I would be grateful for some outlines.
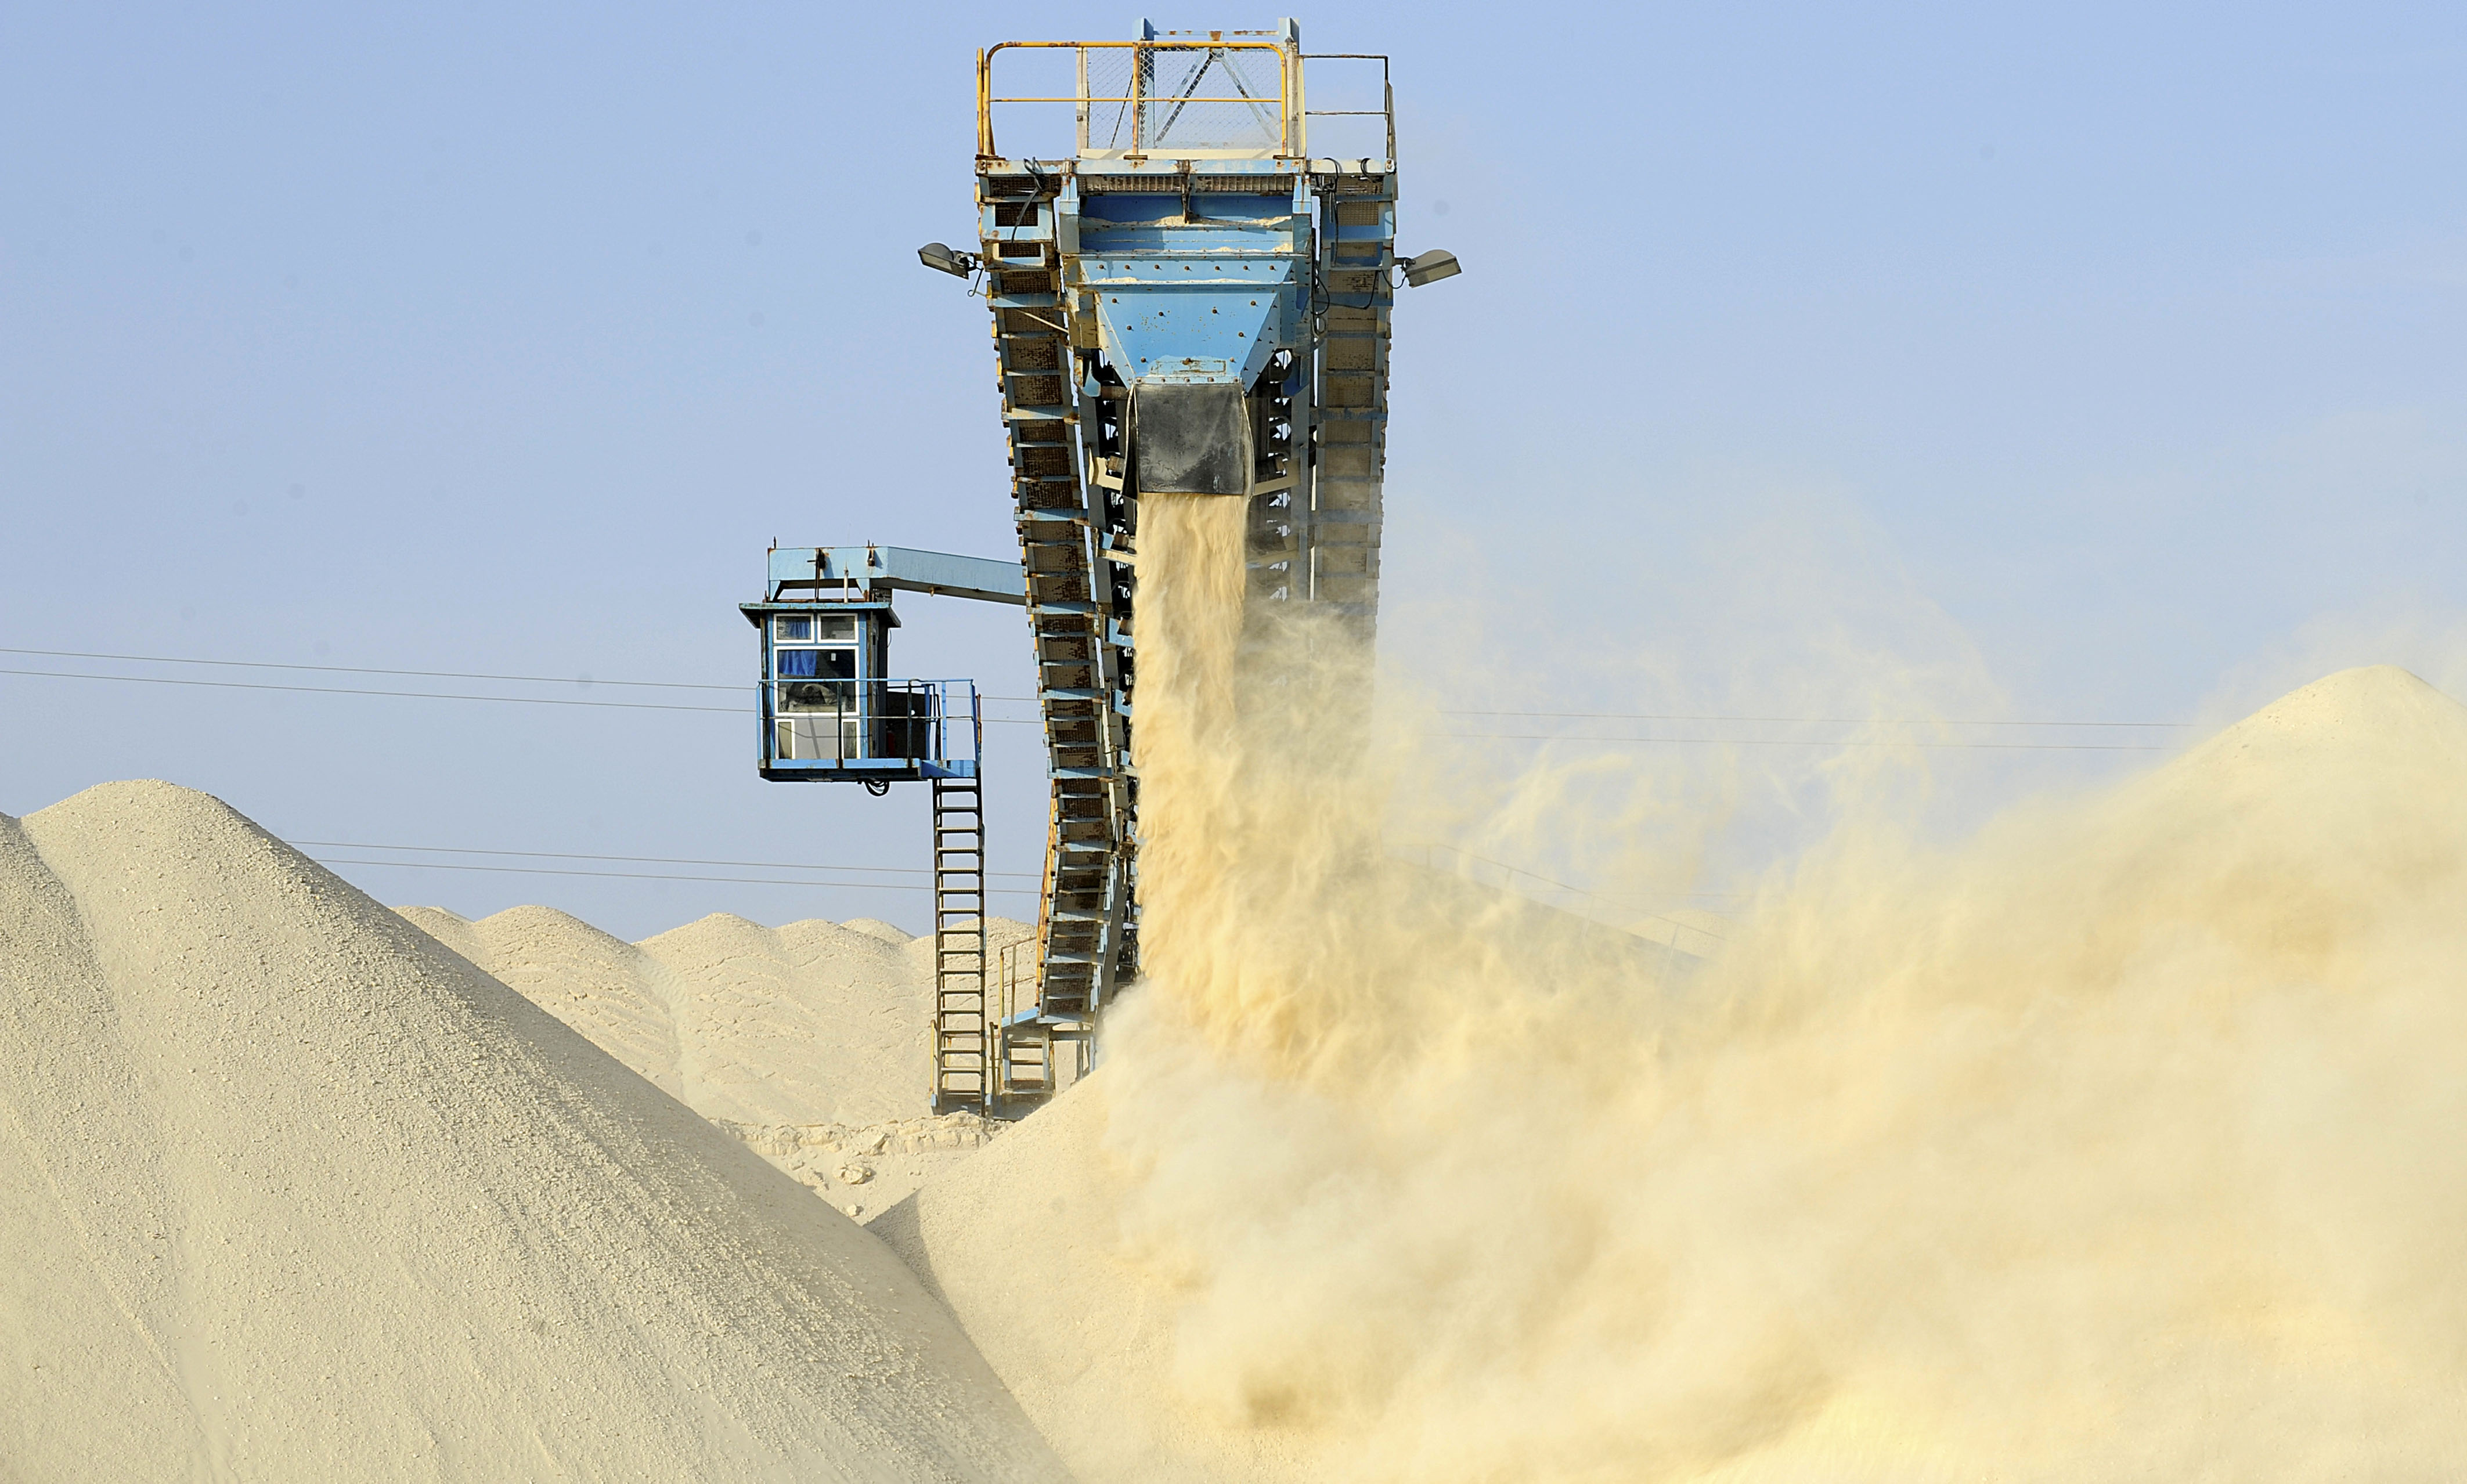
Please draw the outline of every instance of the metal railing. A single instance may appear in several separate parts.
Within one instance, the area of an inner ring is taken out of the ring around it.
[[[761,682],[759,701],[765,764],[811,762],[844,768],[852,763],[928,763],[940,767],[978,760],[982,752],[982,708],[973,682],[962,680],[840,680],[793,678]]]
[[[996,1025],[1007,1025],[1020,1014],[1020,992],[1026,989],[1031,1001],[1030,1009],[1034,1010],[1035,979],[1035,959],[1041,951],[1036,940],[1031,938],[1006,945],[999,953],[995,993],[989,997],[989,1017]],[[1024,966],[1021,962],[1024,953],[1030,961]]]
[[[1383,54],[1294,54],[1276,42],[1177,40],[1095,42],[1004,42],[980,52],[978,60],[979,156],[998,159],[993,111],[997,106],[1072,104],[1075,113],[1075,154],[1084,158],[1205,157],[1211,154],[1246,154],[1296,160],[1308,154],[1308,119],[1377,119],[1384,124],[1385,160],[1395,159],[1395,119],[1389,57]],[[1075,53],[1075,88],[1069,93],[995,94],[995,57],[1006,51]],[[1377,107],[1306,108],[1305,77],[1312,62],[1376,63],[1379,69]],[[1249,65],[1244,54],[1276,54],[1275,91],[1265,90],[1265,69]],[[1228,80],[1225,89],[1202,95],[1196,88],[1219,70]]]
[[[1383,54],[1310,54],[1302,58],[1302,62],[1326,61],[1377,62],[1380,74],[1380,107],[1373,109],[1346,108],[1303,110],[1304,123],[1311,118],[1376,118],[1385,122],[1385,152],[1383,158],[1392,164],[1396,157],[1393,91],[1389,70],[1389,57]]]
[[[1299,157],[1303,142],[1300,58],[1280,44],[1265,41],[1168,39],[1148,41],[1005,42],[980,51],[978,58],[979,156],[997,159],[993,109],[1013,104],[1072,104],[1076,114],[1076,153],[1082,157],[1141,159],[1152,154],[1186,158],[1236,156]],[[999,96],[994,91],[994,66],[1000,53],[1065,50],[1075,53],[1075,88],[1071,92]]]

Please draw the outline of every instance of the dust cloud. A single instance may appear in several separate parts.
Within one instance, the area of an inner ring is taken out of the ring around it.
[[[1143,501],[1139,628],[1144,983],[1118,1011],[1102,1084],[1104,1150],[1120,1176],[1120,1256],[1162,1303],[1167,1405],[1221,1434],[1273,1439],[1257,1475],[1424,1481],[2448,1477],[2467,1456],[2467,710],[2396,668],[2333,674],[2118,788],[2014,811],[1958,846],[1929,845],[1867,815],[1769,881],[1710,958],[1689,961],[1395,861],[1381,830],[1398,798],[1476,785],[1398,767],[1407,751],[1360,745],[1359,656],[1306,612],[1244,611],[1241,501]]]

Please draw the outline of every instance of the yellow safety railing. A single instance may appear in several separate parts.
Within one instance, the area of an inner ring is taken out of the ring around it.
[[[1073,104],[1076,108],[1078,151],[1130,158],[1238,153],[1269,153],[1278,158],[1299,157],[1304,147],[1301,57],[1278,42],[1179,38],[1140,41],[1004,42],[978,52],[979,157],[998,158],[992,110],[1007,104]],[[993,90],[993,61],[1000,53],[1016,50],[1070,50],[1076,53],[1076,88],[1069,95],[997,96]],[[1193,106],[1238,109],[1256,131],[1244,140],[1172,139]],[[1091,54],[1128,54],[1128,74],[1118,91],[1093,92],[1089,81]],[[1254,91],[1232,58],[1243,53],[1268,53],[1277,60],[1275,94]],[[1178,90],[1155,91],[1155,62],[1162,56],[1193,58],[1198,64]],[[1100,146],[1091,139],[1092,112],[1106,106],[1116,109],[1116,135]],[[1235,96],[1196,93],[1196,87],[1220,62]],[[1128,123],[1130,141],[1123,146],[1119,133]]]

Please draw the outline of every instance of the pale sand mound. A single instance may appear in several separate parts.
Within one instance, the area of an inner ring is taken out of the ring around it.
[[[775,930],[722,912],[632,945],[551,908],[520,906],[474,923],[441,908],[405,906],[396,911],[473,964],[522,993],[627,1066],[732,1134],[853,1219],[870,1220],[982,1145],[999,1127],[967,1113],[930,1115],[933,943],[874,919],[795,922]],[[990,951],[1033,937],[1030,925],[997,917],[986,924]]]
[[[677,997],[659,965],[638,948],[561,912],[539,906],[513,907],[476,924],[439,908],[404,908],[396,911],[487,974],[517,990],[670,1095],[692,1106],[702,1089],[688,1079],[684,1043],[674,1007]]]
[[[915,940],[915,935],[890,923],[875,918],[857,918],[849,920],[840,925],[849,930],[876,937],[894,946],[903,946]]]
[[[643,941],[642,950],[668,972],[681,992],[677,1010],[688,1026],[685,1054],[692,1103],[709,1116],[759,1124],[813,1122],[871,1123],[925,1113],[930,1090],[928,990],[909,975],[899,949],[822,920],[798,922],[775,931],[732,914],[716,913]]]
[[[481,969],[512,986],[645,1077],[713,1120],[756,1127],[816,1126],[867,1127],[920,1117],[930,1112],[933,944],[875,920],[793,922],[777,931],[721,912],[632,945],[550,908],[521,906],[473,923],[441,908],[406,907],[397,911]],[[994,951],[1033,934],[1029,925],[993,917],[987,936]]]
[[[881,1246],[596,1047],[214,799],[158,783],[104,785],[0,829],[0,1472],[26,1479],[559,1477],[737,1480],[1056,1477],[1059,1471],[962,1334]]]
[[[1795,1480],[2453,1477],[2467,1452],[2458,1401],[2458,1320],[2467,1311],[2467,711],[2401,670],[2332,675],[2100,799],[2024,810],[1949,856],[1854,836],[1809,860],[1792,889],[1737,925],[1694,1010],[1629,1014],[1577,983],[1452,978],[1482,944],[1396,944],[1431,1032],[1379,1042],[1393,1063],[1230,1066],[1162,1012],[1175,987],[1152,982],[1121,1007],[1104,1071],[874,1225],[939,1291],[1069,1464],[1086,1480],[1405,1480],[1439,1484],[1515,1478]]]

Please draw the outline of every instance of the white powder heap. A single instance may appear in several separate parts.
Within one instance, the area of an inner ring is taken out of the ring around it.
[[[2093,798],[2029,806],[1950,851],[1862,825],[1779,878],[1684,985],[1555,914],[1484,906],[1376,850],[1378,795],[1342,774],[1250,763],[1314,755],[1289,715],[1189,726],[1242,694],[1176,636],[1231,601],[1174,608],[1169,515],[1143,535],[1143,573],[1150,979],[1117,1006],[1104,1068],[988,1148],[920,1107],[924,964],[895,928],[710,918],[637,947],[534,908],[475,923],[412,909],[430,939],[207,798],[157,784],[110,785],[0,829],[0,1473],[33,1478],[514,1476],[891,1479],[1060,1477],[1030,1420],[1085,1484],[1550,1480],[1799,1481],[2446,1478],[2467,1458],[2457,1396],[2467,1257],[2467,711],[2400,670],[2350,670],[2293,694],[2152,774]],[[872,1223],[893,1252],[754,1158],[758,1150],[844,1206],[897,1192],[894,1157],[948,1157],[924,1189]],[[614,1054],[603,1053],[471,964],[487,963]],[[1239,544],[1209,528],[1185,550],[1230,562]]]
[[[0,818],[0,1473],[29,1479],[543,1477],[866,1480],[1053,1478],[1059,1470],[959,1330],[880,1244],[580,1037],[216,801],[166,784],[103,785],[18,821]]]

